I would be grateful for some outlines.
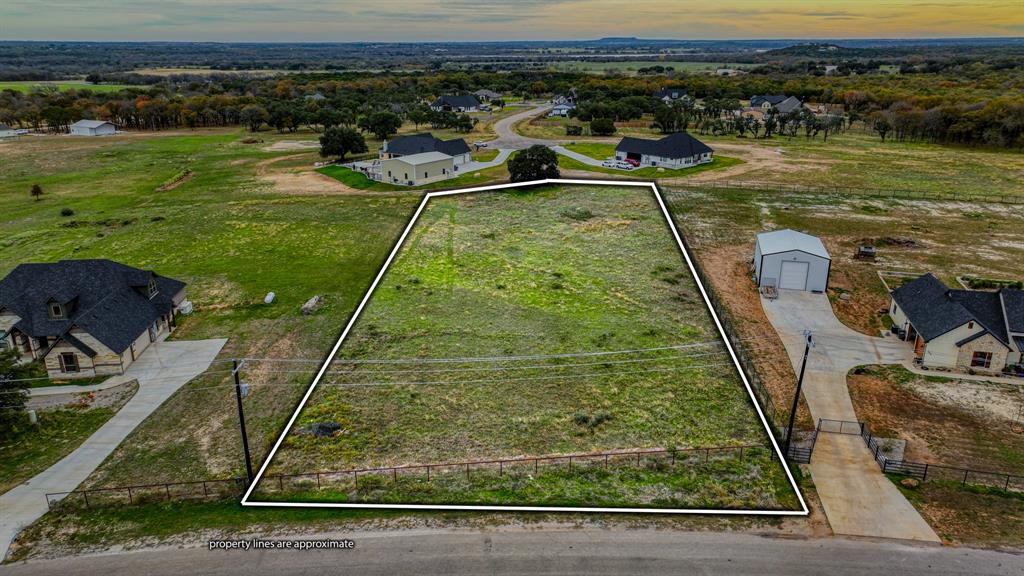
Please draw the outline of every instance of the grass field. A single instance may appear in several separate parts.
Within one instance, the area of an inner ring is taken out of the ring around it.
[[[705,72],[712,73],[719,68],[728,68],[739,69],[751,67],[749,64],[733,63],[701,62],[671,61],[636,61],[620,60],[604,62],[588,60],[560,61],[551,65],[550,69],[567,72],[582,72],[598,74],[603,74],[610,71],[617,74],[635,75],[640,68],[648,68],[654,66],[671,67],[674,71],[694,73]]]
[[[272,463],[271,472],[304,472],[371,466],[646,447],[692,447],[765,443],[768,439],[723,349],[704,305],[648,190],[595,187],[570,187],[508,193],[489,193],[432,200],[343,346],[337,359]],[[745,474],[760,479],[738,500],[764,507],[792,506],[792,494],[777,482],[783,470],[769,458],[762,462],[744,461],[743,472],[726,476],[733,483]],[[494,488],[486,492],[499,501],[534,501],[537,484],[528,489]],[[667,347],[673,349],[613,354],[587,362],[577,358],[548,358],[554,354]],[[343,432],[326,439],[307,433],[308,427],[325,421],[339,424]],[[604,494],[621,504],[637,494],[609,489]],[[574,490],[554,481],[550,497]],[[685,503],[687,497],[660,483],[671,494],[665,498]],[[502,360],[450,360],[498,356]],[[388,359],[386,364],[366,364],[367,359]],[[737,506],[737,500],[718,499],[722,505]],[[445,498],[433,493],[419,495],[434,500]],[[472,498],[459,490],[452,498]],[[506,357],[529,354],[527,361]]]
[[[90,90],[94,92],[114,92],[129,88],[147,88],[144,86],[140,86],[116,84],[93,84],[82,81],[66,81],[50,82],[28,81],[0,81],[0,91],[7,90],[13,90],[19,92],[29,92],[33,90],[52,87],[61,91],[74,90]]]
[[[954,481],[928,481],[915,488],[908,488],[898,484],[903,477],[891,476],[893,481],[904,495],[943,540],[956,545],[988,547],[1020,552],[1024,547],[1024,494],[969,486],[964,487]]]

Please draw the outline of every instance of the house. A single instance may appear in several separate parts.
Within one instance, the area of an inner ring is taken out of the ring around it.
[[[742,71],[738,69],[732,68],[717,68],[715,74],[718,76],[736,76],[742,73]]]
[[[664,88],[654,93],[654,97],[666,103],[669,103],[689,98],[687,94],[687,90],[684,88]]]
[[[577,107],[573,104],[569,103],[563,103],[555,105],[549,112],[548,115],[550,117],[569,117],[572,110],[573,110]]]
[[[499,93],[491,90],[485,89],[480,89],[473,93],[477,100],[481,102],[489,102],[501,99],[502,95]]]
[[[76,122],[70,126],[70,134],[78,136],[95,136],[112,135],[116,133],[116,127],[113,123],[105,121],[84,119]]]
[[[18,136],[17,131],[13,128],[5,124],[0,123],[0,139],[10,138],[14,138]]]
[[[428,133],[423,133],[397,137],[392,140],[383,142],[379,151],[379,158],[382,160],[431,152],[439,152],[452,157],[454,166],[465,164],[471,160],[471,151],[464,139],[441,140]]]
[[[708,146],[686,132],[678,132],[657,140],[651,140],[629,137],[624,137],[617,146],[615,152],[615,159],[621,161],[638,161],[640,166],[661,167],[673,169],[688,167],[713,161],[713,150]]]
[[[905,341],[913,342],[915,361],[930,367],[970,369],[983,372],[998,373],[1008,366],[1021,366],[1024,347],[1024,291],[1004,288],[996,292],[950,289],[932,274],[928,273],[892,291],[889,313],[893,323],[893,330]]]
[[[397,156],[379,161],[378,179],[387,183],[410,186],[417,186],[451,178],[456,174],[456,168],[453,156],[437,151],[430,151],[416,154]]]
[[[553,103],[557,105],[562,104],[566,104],[575,105],[578,99],[576,87],[572,87],[574,88],[570,88],[568,92],[564,94],[556,95],[552,100]]]
[[[308,94],[303,97],[307,101],[321,102],[327,99],[321,92],[315,92],[317,93]]]
[[[0,282],[0,346],[19,350],[24,361],[43,360],[50,378],[63,379],[122,374],[147,348],[172,330],[179,307],[185,302],[185,282],[108,260],[66,260],[55,263],[20,264]]]
[[[800,232],[788,229],[758,233],[753,260],[754,276],[758,287],[771,287],[783,289],[817,292],[825,292],[828,286],[831,263],[830,255],[819,238]]]
[[[430,105],[431,109],[435,111],[470,112],[475,112],[479,110],[480,102],[472,95],[446,95],[438,98]]]
[[[761,108],[766,111],[773,109],[781,114],[785,114],[802,106],[801,101],[797,98],[792,96],[778,95],[756,95],[751,97],[750,102],[750,107]]]

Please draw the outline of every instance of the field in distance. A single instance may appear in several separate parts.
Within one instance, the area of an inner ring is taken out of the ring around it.
[[[279,482],[263,482],[256,497],[292,500],[761,509],[798,509],[796,497],[768,443],[766,434],[649,188],[580,186],[475,193],[431,200],[267,471],[272,474],[642,449],[678,449],[677,458],[643,459],[640,466],[558,466],[511,473],[508,468],[434,473],[431,479],[404,471],[400,481],[370,477],[335,488],[308,489],[298,496],[272,493]],[[736,449],[691,459],[688,448],[755,446],[741,454]]]

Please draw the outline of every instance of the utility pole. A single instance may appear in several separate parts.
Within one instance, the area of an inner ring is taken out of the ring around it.
[[[242,390],[240,378],[240,366],[238,360],[234,358],[233,363],[233,372],[240,429],[245,461],[247,477],[247,484],[251,484],[254,478],[249,448],[248,444],[242,398]]]
[[[804,352],[791,412],[788,424],[783,453],[785,457],[788,457],[792,437],[795,418],[797,412],[800,395],[810,349],[813,347],[813,339],[811,331],[805,331],[805,348]]]

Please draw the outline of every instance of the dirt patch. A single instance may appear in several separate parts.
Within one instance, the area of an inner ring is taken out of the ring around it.
[[[291,195],[336,195],[340,194],[355,195],[382,195],[379,193],[373,193],[352,188],[335,179],[316,172],[313,167],[293,168],[280,168],[274,165],[283,161],[296,159],[306,154],[293,154],[272,158],[258,162],[255,166],[257,177],[262,181],[271,184],[273,191],[277,193]]]
[[[778,410],[788,412],[792,399],[796,377],[785,348],[763,311],[758,290],[751,280],[746,263],[752,249],[746,245],[732,245],[705,249],[697,248],[697,255],[715,290],[722,299],[732,317],[741,320],[735,324],[740,332],[738,336],[745,341],[744,347],[750,352],[757,366],[758,372]],[[810,428],[812,420],[805,402],[801,401],[797,414],[799,425]]]
[[[135,393],[138,389],[138,384],[136,380],[130,380],[117,386],[94,392],[78,392],[66,394],[39,396],[32,397],[29,401],[27,408],[41,410],[49,409],[70,408],[82,409],[107,408],[120,409]]]
[[[320,145],[319,141],[313,140],[284,140],[275,142],[271,145],[263,148],[264,151],[272,152],[287,151],[306,151],[314,149],[319,149]]]
[[[930,381],[897,367],[869,367],[858,374],[853,372],[848,379],[849,388],[858,418],[868,423],[876,435],[907,440],[906,459],[914,461],[968,467],[981,470],[1018,474],[1024,473],[1024,435],[1012,432],[1010,419],[997,414],[990,408],[982,408],[977,405],[992,397],[1002,397],[1001,401],[1012,406],[1013,393],[996,386],[986,394],[974,396],[956,389],[961,383],[956,380]]]
[[[194,174],[190,169],[167,184],[157,187],[155,191],[159,192],[170,191],[184,184],[193,178]]]

